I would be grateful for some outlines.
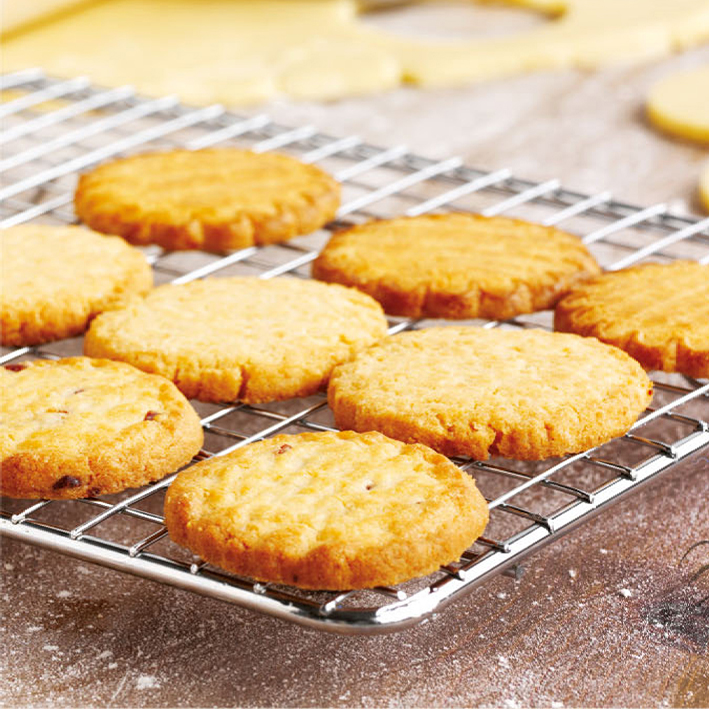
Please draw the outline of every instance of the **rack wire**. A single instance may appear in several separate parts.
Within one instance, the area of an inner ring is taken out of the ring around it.
[[[32,69],[2,76],[0,184],[0,228],[36,220],[59,224],[76,222],[71,203],[78,173],[112,157],[140,151],[181,147],[196,149],[216,145],[236,145],[260,152],[278,149],[328,170],[343,183],[343,203],[334,222],[317,233],[279,245],[246,248],[222,256],[197,252],[167,253],[154,246],[144,250],[155,271],[156,281],[181,283],[208,276],[251,274],[264,277],[308,277],[308,266],[333,230],[371,218],[449,210],[512,215],[577,232],[606,269],[613,270],[649,259],[663,261],[685,257],[709,264],[709,221],[671,214],[664,203],[644,208],[616,201],[608,191],[588,196],[563,187],[556,178],[539,184],[517,177],[508,169],[486,170],[465,166],[459,158],[432,160],[413,154],[404,146],[376,147],[355,137],[333,137],[308,126],[293,128],[273,122],[265,114],[239,115],[216,105],[198,108],[182,105],[175,97],[149,98],[138,96],[131,87],[105,88],[91,85],[87,78],[61,80]],[[33,502],[3,499],[0,509],[0,533],[12,538],[316,628],[348,634],[395,631],[415,624],[499,573],[518,574],[520,560],[671,469],[679,461],[709,445],[709,382],[654,372],[655,396],[652,404],[627,435],[595,449],[560,459],[531,463],[498,459],[487,462],[455,460],[465,470],[474,474],[492,512],[487,532],[461,559],[426,578],[398,586],[340,593],[312,592],[242,579],[206,564],[169,542],[162,518],[162,497],[173,476],[141,489],[98,499]],[[205,430],[205,447],[195,460],[222,454],[276,433],[335,429],[324,395],[257,407],[233,402],[219,406],[194,402]],[[81,337],[42,346],[3,350],[0,363],[81,354]],[[486,328],[552,327],[548,311],[503,322],[473,321]],[[390,333],[427,326],[430,322],[396,318],[390,320]]]

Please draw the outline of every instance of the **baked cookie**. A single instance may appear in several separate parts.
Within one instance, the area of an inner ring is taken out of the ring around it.
[[[75,210],[82,220],[98,231],[119,235],[136,244],[156,243],[167,249],[199,249],[219,251],[284,241],[314,231],[333,218],[340,203],[340,186],[334,179],[317,167],[278,153],[259,154],[231,147],[196,151],[178,150],[169,152],[140,154],[107,163],[80,177],[75,197]]]
[[[679,372],[696,377],[709,377],[709,266],[687,261],[679,261],[669,264],[650,263],[604,274],[575,289],[556,306],[554,325],[556,330],[594,337],[623,349],[647,369]]]
[[[59,499],[91,497],[140,486],[161,478],[189,462],[202,446],[203,434],[198,417],[183,395],[166,379],[144,373],[126,364],[80,357],[53,361],[40,360],[29,363],[7,365],[0,369],[0,492],[9,497]]]
[[[179,285],[167,285],[156,289],[144,299],[95,319],[85,339],[85,354],[121,360],[171,379],[188,397],[213,402],[240,400],[251,404],[313,394],[325,385],[334,366],[351,358],[355,352],[375,342],[386,334],[387,323],[380,306],[366,295],[340,286],[289,278],[266,280],[250,277],[236,278],[215,278]]]
[[[505,319],[520,314],[549,308],[574,285],[599,272],[599,266],[578,238],[554,228],[507,218],[451,213],[370,222],[335,234],[314,263],[313,274],[318,279],[355,287],[369,294],[381,303],[387,313],[403,316],[464,319],[479,318]]]
[[[638,363],[623,352],[594,339],[535,330],[513,331],[467,327],[444,327],[404,333],[385,340],[334,370],[327,395],[339,428],[361,431],[376,430],[402,441],[424,443],[444,454],[486,459],[490,454],[520,459],[538,459],[586,450],[626,432],[652,399],[652,384]]]
[[[63,227],[39,224],[28,224],[0,231],[0,320],[2,328],[2,344],[6,346],[28,346],[78,335],[83,332],[96,314],[121,305],[133,296],[146,294],[152,286],[152,272],[143,254],[116,237],[109,237],[75,226]]]
[[[358,434],[348,431],[276,436],[198,464],[181,473],[169,487],[165,502],[165,521],[172,540],[190,549],[207,561],[228,570],[261,581],[284,583],[311,589],[343,590],[394,584],[433,572],[441,565],[458,559],[483,531],[488,521],[487,505],[472,479],[444,457],[421,445],[406,445],[377,433]]]

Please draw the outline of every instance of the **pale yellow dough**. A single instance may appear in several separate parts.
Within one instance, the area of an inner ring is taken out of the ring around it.
[[[703,174],[700,184],[699,189],[700,196],[705,207],[709,212],[709,165]]]
[[[95,82],[108,85],[132,83],[139,91],[154,95],[176,93],[190,103],[252,104],[281,95],[304,99],[329,99],[389,89],[404,81],[426,86],[447,86],[530,71],[571,66],[595,67],[609,62],[660,56],[709,38],[709,2],[705,0],[506,0],[510,3],[548,13],[552,19],[540,28],[513,36],[448,42],[400,38],[369,28],[359,21],[357,0],[204,0],[198,3],[186,0],[114,0],[81,6],[74,12],[14,34],[3,43],[3,71],[41,65],[51,74],[70,76],[88,73]]]
[[[709,65],[669,76],[653,87],[648,98],[647,105],[648,116],[653,123],[664,131],[696,142],[709,143]]]

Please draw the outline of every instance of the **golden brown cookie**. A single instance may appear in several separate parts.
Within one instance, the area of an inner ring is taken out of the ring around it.
[[[574,285],[599,272],[598,265],[578,238],[554,228],[508,218],[452,213],[369,222],[335,234],[313,265],[313,276],[321,280],[355,287],[369,294],[381,303],[387,313],[401,316],[463,319],[474,318],[506,319],[521,314],[549,308]]]
[[[165,500],[165,521],[172,539],[217,566],[252,578],[313,589],[341,590],[394,584],[435,571],[441,565],[457,560],[484,530],[488,520],[487,504],[470,477],[442,456],[424,446],[403,444],[376,433],[359,434],[349,431],[276,436],[198,464],[181,473],[170,486]]]
[[[53,361],[41,360],[28,363],[7,365],[0,369],[0,439],[1,493],[10,497],[60,499],[92,497],[143,485],[163,477],[189,462],[202,446],[203,434],[198,417],[184,396],[166,379],[144,373],[126,364],[77,357]]]
[[[338,427],[360,431],[377,430],[400,441],[425,443],[441,453],[485,459],[491,454],[520,459],[538,459],[586,450],[626,432],[652,399],[652,384],[638,363],[618,349],[592,339],[537,330],[513,331],[467,327],[440,327],[396,335],[359,354],[354,360],[335,369],[327,393]]]
[[[98,313],[119,306],[134,296],[146,294],[152,286],[152,272],[143,254],[116,237],[109,237],[75,226],[62,227],[40,224],[28,224],[0,231],[0,320],[2,328],[2,344],[6,346],[28,346],[78,335],[86,329],[90,320]]]
[[[671,264],[650,263],[604,274],[575,289],[556,306],[554,325],[556,330],[594,337],[623,349],[649,370],[677,371],[694,377],[709,377],[709,266],[687,261],[679,261]]]
[[[98,231],[119,235],[136,244],[156,243],[167,249],[199,249],[219,251],[284,241],[314,231],[333,218],[340,203],[340,186],[334,179],[317,167],[278,153],[259,154],[233,148],[219,148],[195,151],[177,150],[169,152],[140,154],[106,163],[81,177],[75,196],[75,210],[82,220]]]
[[[325,385],[334,366],[351,358],[355,352],[385,336],[387,324],[380,306],[369,297],[353,289],[310,281],[287,278],[268,279],[246,278],[215,278],[179,285],[168,285],[156,289],[145,299],[95,319],[85,339],[85,354],[121,360],[173,380],[188,397],[213,402],[240,400],[251,404],[313,394]]]

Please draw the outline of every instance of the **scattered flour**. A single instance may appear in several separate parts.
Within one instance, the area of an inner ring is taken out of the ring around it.
[[[44,645],[42,649],[45,651],[52,652],[59,650],[59,646],[55,645]]]
[[[622,597],[627,598],[631,597],[633,595],[631,590],[630,590],[626,588],[621,588],[618,592]]]
[[[569,569],[568,574],[570,577],[570,578],[574,579],[576,578],[578,573],[576,569]]]
[[[107,659],[112,657],[114,653],[110,650],[104,650],[98,655],[98,659]]]
[[[152,675],[140,675],[137,680],[136,687],[138,690],[153,689],[159,688],[160,684],[156,677]]]
[[[67,590],[61,590],[56,593],[56,597],[59,598],[63,599],[71,597],[71,592]]]

